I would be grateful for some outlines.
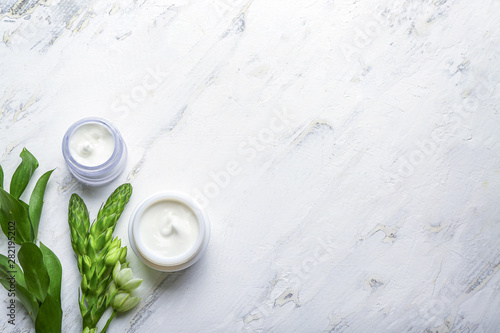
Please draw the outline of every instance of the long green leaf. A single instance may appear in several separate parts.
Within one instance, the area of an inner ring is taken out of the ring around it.
[[[0,254],[0,278],[3,278],[8,279],[12,277],[12,275],[14,275],[16,282],[25,287],[26,287],[26,285],[24,275],[22,269],[15,262],[15,260],[10,259],[4,255]]]
[[[19,261],[24,272],[24,275],[28,289],[40,302],[43,302],[47,295],[48,289],[50,282],[50,278],[44,263],[41,250],[33,243],[24,243],[21,247],[18,253]]]
[[[34,156],[24,147],[20,155],[22,159],[21,163],[13,174],[10,186],[10,193],[14,198],[19,199],[29,182],[34,172],[38,166],[38,162]]]
[[[30,198],[29,207],[29,215],[34,235],[34,242],[36,243],[38,233],[38,229],[42,210],[44,194],[46,189],[47,183],[51,175],[54,170],[51,170],[42,175],[37,182],[33,191]]]
[[[0,164],[0,188],[4,188],[3,187],[4,173],[2,168]]]
[[[29,313],[34,322],[38,313],[39,307],[38,302],[34,296],[28,291],[26,287],[21,285],[16,281],[15,286],[15,294],[17,298],[18,298]],[[10,288],[10,281],[6,279],[0,278],[0,282],[8,291]]]
[[[33,321],[36,319],[39,311],[39,304],[34,295],[31,294],[27,288],[24,287],[19,285],[16,285],[16,297],[18,298],[29,313]]]
[[[40,249],[42,253],[45,266],[47,269],[50,279],[48,294],[52,296],[55,300],[61,303],[61,296],[60,298],[61,291],[62,267],[60,262],[57,256],[47,247],[40,241]]]
[[[60,333],[62,326],[62,310],[60,304],[49,294],[44,301],[40,307],[35,323],[35,329],[37,333]]]
[[[15,242],[18,244],[22,244],[26,242],[34,242],[34,237],[33,230],[29,218],[27,205],[12,196],[3,189],[0,189],[0,225],[2,230],[7,237],[10,238],[13,224],[15,228]]]

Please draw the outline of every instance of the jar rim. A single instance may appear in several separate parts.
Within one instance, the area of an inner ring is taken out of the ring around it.
[[[63,137],[62,144],[62,150],[63,156],[70,170],[77,179],[89,185],[97,185],[104,184],[112,180],[122,172],[125,166],[125,162],[127,154],[127,149],[124,141],[119,131],[111,122],[106,119],[98,117],[87,117],[77,121],[70,126]],[[94,123],[104,126],[111,134],[114,140],[114,148],[112,154],[106,162],[96,166],[87,166],[77,162],[71,154],[69,148],[69,141],[73,133],[79,128],[84,125]]]
[[[177,271],[188,267],[195,263],[202,255],[208,243],[210,235],[210,223],[205,211],[189,196],[180,192],[172,191],[164,191],[152,195],[144,200],[136,206],[131,216],[129,224],[129,238],[132,248],[136,254],[144,263],[152,268],[162,271]],[[166,258],[156,255],[144,247],[140,239],[138,228],[140,219],[145,211],[153,205],[162,201],[166,201],[177,202],[184,205],[192,211],[198,220],[199,230],[198,236],[195,244],[187,251],[180,255]]]
[[[106,168],[112,168],[116,162],[116,158],[119,153],[120,148],[120,144],[119,139],[116,133],[120,134],[119,133],[118,129],[110,122],[103,118],[95,117],[87,117],[80,120],[72,124],[66,132],[63,139],[63,154],[72,164],[76,166],[80,169],[91,171],[95,171],[102,170]],[[74,159],[69,150],[69,141],[73,133],[79,128],[84,125],[94,123],[103,125],[110,132],[113,137],[114,141],[114,147],[112,155],[103,163],[99,165],[95,166],[87,166],[80,163]],[[113,165],[109,162],[114,161]]]

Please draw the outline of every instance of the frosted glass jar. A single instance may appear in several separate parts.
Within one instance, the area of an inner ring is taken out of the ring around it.
[[[62,152],[67,165],[72,174],[80,181],[88,185],[102,185],[108,183],[117,177],[125,168],[127,156],[127,150],[125,142],[117,128],[107,120],[100,118],[84,118],[73,124],[67,131],[64,136],[62,144]]]

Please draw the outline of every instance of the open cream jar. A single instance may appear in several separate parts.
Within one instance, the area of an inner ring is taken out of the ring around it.
[[[115,179],[125,168],[127,156],[127,149],[124,141],[120,133],[116,127],[107,120],[100,118],[84,118],[73,124],[66,132],[62,144],[62,152],[67,165],[72,174],[80,181],[89,185],[103,185]]]
[[[171,272],[184,269],[197,262],[204,252],[208,244],[210,236],[210,225],[208,217],[203,209],[190,197],[184,194],[176,192],[162,192],[148,198],[138,205],[132,214],[129,226],[129,238],[131,247],[138,257],[147,265],[157,270]]]

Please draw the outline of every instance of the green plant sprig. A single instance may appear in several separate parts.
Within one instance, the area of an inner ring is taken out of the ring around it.
[[[62,268],[60,261],[50,249],[40,242],[40,246],[36,245],[45,189],[53,170],[44,173],[37,182],[30,196],[29,205],[20,199],[38,166],[38,161],[25,147],[20,154],[22,161],[12,176],[9,192],[4,190],[4,172],[0,165],[0,225],[3,232],[9,240],[9,246],[14,248],[13,243],[21,245],[16,257],[10,252],[8,257],[0,254],[0,282],[10,293],[14,284],[14,292],[16,296],[27,310],[35,324],[36,333],[60,333],[62,325],[61,290]]]
[[[115,267],[123,264],[127,268],[126,258],[127,248],[121,246],[121,239],[112,236],[118,220],[129,200],[132,193],[132,186],[128,183],[120,186],[113,192],[99,211],[96,220],[90,225],[89,213],[83,199],[76,194],[71,195],[68,212],[68,221],[70,229],[72,246],[77,259],[78,268],[82,276],[79,300],[79,305],[82,318],[83,332],[96,332],[97,325],[105,311],[113,302],[119,292],[109,292],[110,288],[116,288],[112,273]],[[135,289],[143,281],[135,278],[134,283]],[[107,329],[111,320],[115,317],[114,311],[103,331]],[[135,306],[139,300],[133,299]]]

